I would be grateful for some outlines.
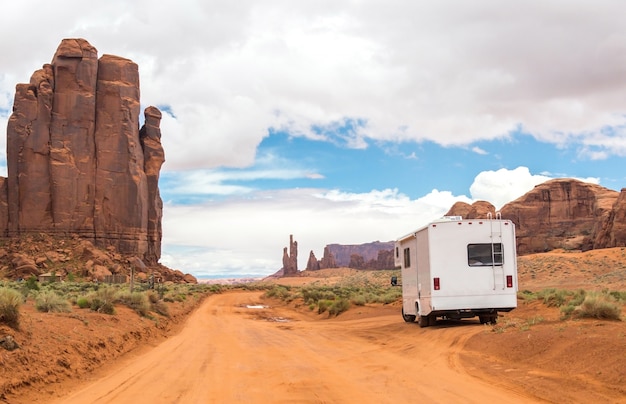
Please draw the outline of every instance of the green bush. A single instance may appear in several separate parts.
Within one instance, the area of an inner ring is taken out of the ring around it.
[[[340,299],[333,302],[332,303],[328,309],[330,315],[332,315],[336,316],[348,310],[350,306],[350,302],[346,299]]]
[[[318,303],[318,314],[321,314],[327,311],[330,306],[331,306],[333,302],[329,300],[319,300]]]
[[[367,303],[367,299],[365,295],[356,295],[351,299],[351,303],[357,306],[363,306]]]
[[[618,301],[625,302],[626,302],[626,291],[613,291],[608,293]]]
[[[117,293],[115,301],[125,305],[135,311],[142,316],[146,316],[150,313],[151,305],[148,297],[144,292],[140,292],[121,291]]]
[[[89,308],[91,304],[90,300],[86,297],[82,296],[76,299],[76,303],[78,307],[82,309]]]
[[[23,297],[18,291],[4,287],[0,288],[0,323],[3,323],[15,329],[19,329],[19,307],[23,301]]]
[[[612,320],[621,320],[621,308],[612,296],[604,293],[590,292],[586,296],[583,302],[573,313],[576,317],[585,318],[611,319]]]
[[[90,306],[93,311],[100,312],[106,314],[115,314],[115,308],[114,304],[116,297],[116,292],[113,288],[109,287],[104,287],[97,290],[90,295]]]
[[[30,276],[25,282],[26,288],[30,290],[38,290],[40,289],[37,277],[33,276]]]
[[[60,296],[53,291],[49,290],[45,290],[38,294],[35,299],[35,306],[38,311],[43,312],[70,312],[71,308],[69,302],[64,298]]]
[[[288,299],[291,295],[290,288],[280,285],[274,285],[272,288],[265,293],[265,296],[269,297],[273,297],[284,300]]]
[[[559,290],[552,288],[546,289],[538,293],[538,297],[543,298],[544,305],[545,304],[549,307],[560,307],[567,302],[567,298],[568,292],[565,290]]]

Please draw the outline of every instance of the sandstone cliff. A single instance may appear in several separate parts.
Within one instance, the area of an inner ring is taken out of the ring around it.
[[[582,250],[622,246],[626,245],[626,188],[619,192],[597,185],[571,179],[554,179],[541,184],[521,197],[505,205],[501,210],[502,218],[515,222],[518,254],[524,254],[549,251],[558,248]],[[459,215],[465,218],[486,218],[488,213],[495,214],[493,205],[483,200],[470,205],[463,203],[456,203],[446,215]]]
[[[97,50],[84,39],[63,39],[51,62],[33,73],[29,83],[17,84],[13,110],[7,126],[7,154],[8,178],[0,178],[0,236],[11,238],[31,234],[43,233],[58,237],[78,236],[102,247],[113,247],[122,254],[139,256],[147,265],[156,265],[160,257],[162,204],[158,188],[159,173],[164,157],[159,126],[161,114],[155,106],[146,109],[144,127],[139,129],[140,97],[138,66],[130,60],[110,55],[97,56]]]
[[[518,253],[523,254],[548,251],[556,248],[577,249],[585,250],[613,246],[626,245],[626,237],[619,232],[624,226],[623,218],[616,216],[616,212],[624,212],[624,201],[619,202],[620,193],[595,184],[587,183],[572,179],[556,179],[542,183],[523,196],[507,204],[501,209],[502,217],[513,221],[516,226]]]

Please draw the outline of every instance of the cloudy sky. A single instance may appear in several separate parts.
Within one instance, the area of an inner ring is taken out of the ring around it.
[[[160,186],[164,204],[162,264],[199,276],[269,275],[282,267],[282,252],[292,233],[299,244],[299,268],[304,269],[311,249],[319,259],[327,243],[355,244],[392,240],[443,215],[455,201],[488,200],[499,208],[549,178],[574,177],[619,190],[625,186],[626,128],[626,4],[621,0],[504,2],[500,0],[453,1],[251,0],[104,1],[100,2],[23,0],[0,5],[1,62],[0,66],[0,167],[6,176],[6,123],[10,114],[16,83],[27,82],[34,71],[50,61],[62,38],[85,37],[101,54],[113,54],[132,59],[139,65],[143,106],[156,105],[164,112],[161,128],[167,160],[162,170]]]

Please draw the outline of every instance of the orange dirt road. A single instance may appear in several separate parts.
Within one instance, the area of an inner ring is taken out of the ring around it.
[[[525,403],[537,401],[521,392],[475,378],[459,365],[458,355],[468,337],[483,330],[477,323],[420,329],[418,324],[403,324],[399,312],[388,310],[367,312],[368,308],[350,310],[357,314],[318,321],[283,307],[246,307],[262,305],[261,292],[233,292],[210,296],[188,320],[181,332],[130,361],[122,361],[110,367],[102,377],[82,385],[56,402],[61,403],[262,403],[383,403],[428,402],[482,403],[489,402]]]

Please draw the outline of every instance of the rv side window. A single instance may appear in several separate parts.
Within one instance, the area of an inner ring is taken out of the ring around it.
[[[396,246],[395,251],[396,258],[399,258],[399,247],[397,247]]]
[[[404,266],[405,268],[409,268],[410,266],[410,250],[409,248],[405,248],[404,251]]]
[[[468,266],[489,266],[496,265],[500,266],[503,265],[502,243],[485,243],[483,244],[470,244],[467,246],[468,254]]]

